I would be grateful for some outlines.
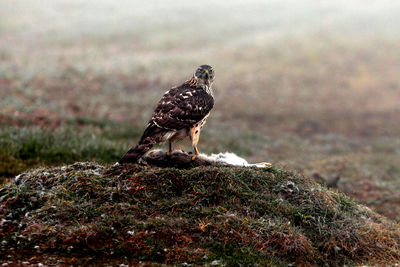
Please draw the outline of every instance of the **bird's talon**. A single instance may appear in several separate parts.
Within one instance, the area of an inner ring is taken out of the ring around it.
[[[193,155],[191,158],[192,161],[196,159],[197,155]]]

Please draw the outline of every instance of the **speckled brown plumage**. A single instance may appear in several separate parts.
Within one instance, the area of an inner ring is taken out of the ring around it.
[[[198,154],[197,145],[201,129],[205,123],[214,104],[213,92],[211,86],[214,79],[214,73],[211,67],[207,65],[201,65],[192,77],[181,85],[173,88],[166,92],[158,103],[152,116],[148,123],[144,132],[137,145],[130,149],[119,162],[122,163],[134,163],[144,154],[156,144],[168,141],[170,145],[170,154],[172,151],[171,143],[177,141],[189,136],[195,151],[194,159]]]

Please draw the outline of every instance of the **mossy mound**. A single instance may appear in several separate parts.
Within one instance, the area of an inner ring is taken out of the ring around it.
[[[143,167],[136,165],[106,167],[93,163],[78,163],[64,167],[38,169],[18,176],[12,184],[4,185],[0,192],[1,242],[0,246],[1,262],[62,264],[127,264],[150,263],[154,264],[231,265],[331,265],[384,263],[388,264],[400,261],[400,235],[399,226],[353,201],[344,195],[325,188],[310,179],[274,168],[218,167],[200,167],[189,169]]]

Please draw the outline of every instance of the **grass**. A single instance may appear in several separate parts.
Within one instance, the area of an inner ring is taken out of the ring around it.
[[[218,124],[211,119],[209,123],[202,132],[199,149],[204,153],[217,153],[227,151],[231,151],[251,161],[269,161],[282,168],[295,170],[311,177],[316,173],[329,181],[334,176],[340,175],[338,188],[384,215],[395,220],[399,220],[400,208],[397,192],[400,188],[398,177],[400,170],[396,167],[399,163],[397,155],[397,137],[378,137],[370,138],[350,137],[339,134],[314,134],[310,136],[297,136],[289,132],[279,135],[267,135],[247,129],[233,129],[226,123]],[[112,120],[81,117],[58,119],[58,124],[49,121],[38,127],[35,120],[13,118],[6,121],[0,128],[0,175],[4,181],[28,169],[43,165],[52,166],[79,161],[94,160],[106,164],[111,164],[117,161],[131,145],[133,145],[141,134],[143,125]],[[176,149],[192,150],[187,140],[175,145]]]
[[[327,189],[308,178],[275,168],[203,167],[190,169],[154,168],[134,166],[116,166],[107,168],[94,163],[76,163],[68,166],[38,169],[18,177],[15,182],[4,187],[0,190],[2,224],[0,230],[2,236],[1,261],[17,264],[23,261],[59,264],[99,264],[104,258],[114,263],[135,264],[139,261],[156,264],[190,264],[201,265],[214,263],[220,265],[267,265],[284,266],[291,264],[338,266],[343,265],[388,264],[399,261],[400,232],[398,226],[344,195]]]
[[[25,170],[40,165],[55,165],[63,163],[72,163],[76,161],[96,159],[97,161],[105,163],[111,163],[117,161],[128,147],[120,139],[126,140],[129,137],[138,138],[139,134],[138,128],[126,126],[121,128],[121,125],[105,121],[85,121],[85,127],[77,127],[76,124],[81,124],[84,120],[80,119],[63,126],[53,129],[44,129],[37,127],[25,128],[3,127],[0,130],[0,156],[1,160],[0,169],[0,177],[6,178],[12,177]]]

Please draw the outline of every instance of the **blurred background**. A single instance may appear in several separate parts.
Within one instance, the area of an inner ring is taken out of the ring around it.
[[[56,166],[77,161],[92,160],[112,165],[138,139],[157,102],[165,91],[189,78],[198,65],[211,64],[216,72],[215,90],[216,104],[200,139],[199,150],[204,153],[233,152],[252,162],[268,161],[280,167],[306,174],[337,188],[384,215],[400,222],[400,2],[363,0],[342,1],[288,0],[170,1],[39,0],[35,1],[8,0],[0,2],[0,175],[3,182],[23,171],[39,166]],[[191,150],[188,142],[182,142],[176,148]]]

